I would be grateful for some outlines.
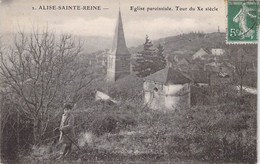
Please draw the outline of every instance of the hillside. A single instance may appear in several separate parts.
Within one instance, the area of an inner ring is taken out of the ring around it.
[[[155,40],[152,40],[152,38],[150,38],[156,47],[159,43],[163,45],[165,50],[165,54],[170,54],[175,51],[175,52],[178,51],[178,53],[182,53],[187,55],[191,55],[192,54],[199,49],[202,48],[221,47],[225,42],[226,33],[211,33],[207,34],[201,33],[190,33],[188,34],[183,34],[175,36],[172,36]],[[80,39],[84,41],[84,52],[89,53],[91,53],[99,50],[110,49],[112,45],[113,37],[110,38],[94,36],[79,36]],[[142,43],[144,42],[144,38],[143,40],[130,40],[126,38],[127,44],[129,48],[130,52],[135,53],[141,51],[143,47]],[[136,47],[135,48],[136,45],[140,45]]]
[[[157,46],[160,42],[164,47],[164,53],[167,54],[172,54],[175,50],[175,52],[182,53],[188,55],[190,55],[201,48],[221,47],[225,42],[225,33],[211,33],[207,34],[199,33],[190,33],[188,34],[182,34],[180,35],[163,38],[156,40],[152,40],[152,38],[150,38],[155,46]],[[134,48],[130,48],[131,53],[136,53],[142,50],[143,46],[144,45],[140,45],[140,46]]]
[[[113,39],[113,37],[109,37],[93,36],[76,36],[79,38],[84,42],[84,47],[83,52],[86,53],[91,53],[102,50],[109,49],[112,47]],[[133,47],[141,44],[142,42],[142,40],[134,39],[126,39],[127,45],[129,47],[133,46]]]

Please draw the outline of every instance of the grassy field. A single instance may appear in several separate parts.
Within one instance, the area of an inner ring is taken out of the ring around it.
[[[127,104],[116,105],[100,104],[91,109],[78,113],[77,118],[77,124],[81,124],[85,125],[78,128],[78,140],[80,141],[81,151],[74,147],[73,153],[64,161],[85,162],[92,162],[133,163],[197,163],[228,162],[256,162],[256,96],[250,95],[245,95],[232,100],[231,102],[218,105],[209,105],[197,106],[181,111],[172,111],[164,112],[151,110],[147,108],[142,108],[137,104],[130,102]],[[40,160],[38,161],[54,160],[59,154],[56,150],[51,153],[39,153],[47,155],[38,157],[29,156],[31,160]]]

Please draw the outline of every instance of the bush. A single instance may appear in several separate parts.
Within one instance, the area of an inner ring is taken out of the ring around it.
[[[96,105],[92,107],[94,108],[83,112],[79,112],[77,115],[77,125],[81,125],[77,128],[77,131],[85,131],[87,130],[98,136],[102,135],[106,133],[116,133],[131,126],[135,126],[136,124],[136,120],[134,119],[134,115],[132,111],[131,112],[132,107],[122,106],[114,104],[110,105],[106,104],[100,104],[98,101]]]
[[[209,161],[239,162],[256,162],[256,103],[256,96],[252,96],[238,97],[232,102],[243,99],[243,105],[236,103],[218,106],[199,106],[186,110],[176,113],[173,127],[171,135],[168,139],[168,144],[166,149],[170,156],[178,154],[186,157],[203,159]]]
[[[114,133],[118,130],[117,128],[118,120],[115,118],[111,116],[104,116],[104,117],[100,119],[100,118],[94,120],[94,121],[91,126],[91,130],[94,134],[100,136],[98,135],[103,135],[105,133]]]

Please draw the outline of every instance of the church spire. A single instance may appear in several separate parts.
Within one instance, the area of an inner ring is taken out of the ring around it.
[[[123,29],[123,25],[122,21],[120,7],[119,9],[118,20],[116,26],[112,48],[109,54],[108,53],[107,64],[107,80],[111,82],[115,82],[117,80],[126,76],[130,74],[130,67],[131,55],[128,50],[126,45],[124,33]]]
[[[113,44],[112,47],[111,52],[116,55],[121,54],[128,54],[129,52],[126,46],[125,38],[124,33],[122,21],[120,8],[119,6],[119,11],[118,18],[115,31]]]

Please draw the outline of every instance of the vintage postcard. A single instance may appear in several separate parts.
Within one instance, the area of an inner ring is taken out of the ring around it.
[[[110,0],[0,0],[0,106],[1,114],[0,143],[1,163],[203,163],[257,163],[257,62],[260,15],[259,0]]]

